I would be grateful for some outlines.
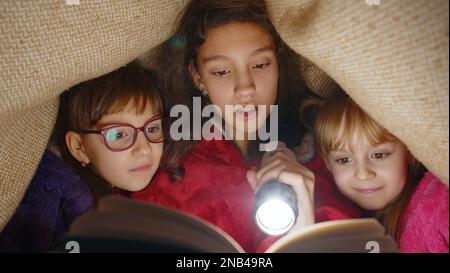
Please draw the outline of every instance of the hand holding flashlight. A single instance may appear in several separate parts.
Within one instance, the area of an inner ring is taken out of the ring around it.
[[[306,226],[314,223],[314,184],[315,178],[313,173],[305,167],[298,163],[294,154],[281,142],[275,151],[267,152],[262,159],[260,169],[257,171],[250,170],[247,174],[247,179],[257,193],[255,205],[255,219],[258,225],[264,232],[274,235],[279,235],[288,231]]]

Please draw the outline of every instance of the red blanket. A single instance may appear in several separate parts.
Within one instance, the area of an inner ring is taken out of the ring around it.
[[[194,146],[191,152],[184,161],[185,175],[181,182],[174,184],[165,172],[159,172],[148,187],[142,191],[133,194],[132,198],[142,200],[180,210],[187,213],[193,214],[210,222],[221,228],[230,235],[248,252],[262,252],[278,238],[265,236],[257,227],[254,222],[252,212],[255,194],[246,178],[246,172],[252,166],[244,162],[238,150],[225,140],[214,140],[212,141],[201,141]],[[316,174],[315,196],[316,216],[316,222],[357,217],[361,215],[359,209],[340,194],[335,185],[321,158],[317,156],[309,163],[305,165]]]

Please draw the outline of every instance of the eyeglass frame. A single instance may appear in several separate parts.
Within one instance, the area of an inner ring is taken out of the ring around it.
[[[164,128],[160,128],[163,130],[163,136],[162,140],[157,142],[150,140],[147,136],[144,131],[144,128],[149,124],[157,120],[161,120],[161,127],[163,127],[162,121],[166,119],[170,125],[170,119],[167,119],[159,115],[152,117],[144,123],[144,125],[140,127],[134,127],[133,125],[125,123],[121,123],[99,130],[93,130],[81,129],[76,132],[83,135],[88,134],[94,134],[101,135],[104,143],[105,145],[110,151],[117,152],[125,151],[133,147],[136,142],[138,134],[142,131],[144,135],[144,136],[150,143],[159,144],[157,143],[162,143],[164,140]],[[134,129],[134,133],[133,140],[129,147],[122,149],[114,149],[110,147],[107,143],[106,136],[106,131],[117,127],[121,127],[122,126],[126,126],[130,127]]]

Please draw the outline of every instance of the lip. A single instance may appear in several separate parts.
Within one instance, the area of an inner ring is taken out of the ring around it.
[[[379,186],[381,187],[367,188],[356,188],[354,189],[360,193],[365,194],[371,194],[376,192],[382,189],[385,186]]]
[[[256,118],[258,111],[258,106],[256,105],[253,106],[255,108],[251,109],[250,108],[251,106],[248,105],[244,106],[240,105],[236,105],[234,109],[234,111],[236,115],[237,118],[244,120],[251,120]],[[239,111],[235,109],[248,109],[248,111]]]
[[[150,164],[144,164],[146,165],[142,165],[136,168],[131,169],[130,171],[132,172],[139,173],[146,172],[150,169],[152,165]]]

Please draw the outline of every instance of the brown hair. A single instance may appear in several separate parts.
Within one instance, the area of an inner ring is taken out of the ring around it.
[[[349,96],[344,93],[338,93],[322,103],[318,111],[315,121],[315,127],[318,150],[323,159],[326,160],[330,151],[338,149],[351,139],[356,127],[360,127],[372,145],[378,145],[384,142],[390,141],[402,143],[399,139],[382,127],[357,105]],[[396,240],[399,240],[399,226],[400,218],[408,203],[415,187],[423,176],[426,170],[420,162],[414,159],[414,163],[409,165],[407,179],[405,187],[400,195],[386,207],[376,213],[376,217],[383,223],[388,233],[393,236]]]
[[[97,78],[83,82],[62,93],[60,97],[60,103],[58,116],[53,135],[52,140],[59,150],[64,161],[79,174],[82,178],[90,187],[94,195],[96,201],[100,197],[112,192],[112,186],[89,167],[82,167],[80,163],[73,157],[68,148],[65,141],[65,136],[66,132],[92,128],[105,114],[113,114],[121,111],[132,101],[136,107],[136,114],[143,114],[149,103],[155,113],[162,113],[163,104],[160,96],[158,92],[157,80],[153,72],[140,67],[135,63],[131,63],[127,65],[107,74]]]
[[[197,50],[205,42],[208,30],[233,22],[248,22],[258,24],[271,35],[275,46],[279,69],[278,92],[276,103],[279,107],[280,140],[285,141],[290,147],[299,145],[303,136],[305,129],[298,117],[298,108],[304,98],[314,96],[307,88],[303,81],[297,57],[294,51],[284,43],[270,20],[266,4],[263,0],[248,1],[244,0],[191,0],[187,5],[179,18],[174,35],[164,44],[161,62],[163,89],[167,91],[167,100],[172,104],[184,104],[192,109],[192,97],[201,96],[201,92],[195,87],[188,70],[188,65],[197,63]],[[168,152],[168,160],[166,166],[168,172],[181,180],[183,169],[181,164],[184,156],[191,148],[193,141],[180,141],[169,146]],[[260,155],[255,149],[249,148],[248,153],[251,158]],[[249,143],[249,147],[258,147],[253,143]],[[201,103],[205,103],[204,98]]]

